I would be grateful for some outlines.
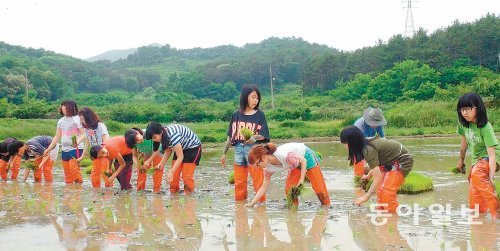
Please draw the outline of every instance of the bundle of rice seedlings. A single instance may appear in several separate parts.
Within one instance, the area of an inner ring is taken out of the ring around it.
[[[150,167],[152,168],[147,169],[147,173],[153,175],[157,169],[154,167]]]
[[[88,165],[90,166],[86,166],[84,170],[85,174],[86,174],[90,175],[92,171],[92,165]]]
[[[77,142],[77,138],[76,135],[72,135],[71,138],[73,146],[74,144],[75,146]]]
[[[241,133],[245,139],[245,140],[249,140],[254,134],[252,131],[246,128],[244,128],[240,130]]]
[[[32,161],[28,161],[24,163],[24,167],[27,169],[29,169],[35,171],[36,171],[37,167],[37,165]]]
[[[108,170],[104,172],[104,175],[109,178],[113,173],[111,170]]]
[[[462,170],[459,170],[458,167],[454,167],[449,170],[454,174],[465,174],[466,172],[466,168],[464,164],[462,167]]]
[[[353,182],[355,187],[361,187],[361,177],[358,176],[354,176],[353,178]]]
[[[85,168],[92,167],[92,160],[91,160],[88,158],[84,158],[80,163],[80,167]]]
[[[322,156],[321,152],[317,151],[315,151],[316,155],[318,156],[320,160],[322,160]]]
[[[296,206],[293,201],[297,201],[299,196],[302,194],[305,189],[304,185],[302,184],[298,185],[300,186],[296,186],[292,187],[287,195],[286,200],[286,207],[289,208],[295,208]]]
[[[233,171],[229,174],[228,178],[228,182],[229,184],[233,184],[235,183],[234,178],[234,171]]]
[[[403,194],[417,194],[433,190],[433,183],[432,179],[428,176],[415,172],[410,172],[406,178],[405,177],[405,181],[398,191],[398,193]]]
[[[500,181],[496,181],[495,183],[495,187],[498,199],[500,200]]]

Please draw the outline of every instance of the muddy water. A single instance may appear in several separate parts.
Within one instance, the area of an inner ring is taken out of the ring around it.
[[[353,171],[347,165],[345,148],[340,143],[307,143],[311,147],[323,154],[322,168],[332,202],[331,208],[322,208],[312,192],[306,193],[297,211],[285,210],[283,189],[286,173],[277,173],[273,179],[268,196],[268,204],[249,209],[233,201],[233,187],[226,182],[231,168],[221,169],[218,164],[220,149],[208,150],[196,174],[197,190],[193,196],[171,196],[164,185],[162,194],[154,194],[150,191],[125,193],[118,192],[117,183],[113,190],[93,191],[87,178],[83,185],[65,185],[62,181],[62,168],[57,165],[54,184],[43,184],[8,182],[0,182],[0,250],[124,250],[257,250],[261,249],[298,250],[498,250],[500,243],[500,223],[491,221],[487,215],[474,220],[482,225],[458,224],[468,222],[461,214],[461,205],[467,203],[467,183],[464,175],[452,175],[448,169],[455,165],[459,147],[457,138],[435,139],[415,139],[401,140],[415,155],[415,170],[433,176],[435,191],[419,195],[399,195],[400,204],[408,205],[412,210],[420,206],[418,215],[406,210],[404,215],[389,217],[384,225],[377,226],[371,222],[369,205],[358,207],[351,202],[359,192],[352,186]],[[439,209],[436,203],[445,206],[449,203],[449,211],[439,215],[429,209]],[[446,222],[445,215],[451,215],[451,220]],[[151,190],[151,184],[149,179],[146,187]]]

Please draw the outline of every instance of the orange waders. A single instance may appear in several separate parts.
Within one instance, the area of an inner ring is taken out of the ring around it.
[[[113,183],[108,182],[108,176],[105,175],[105,172],[109,172],[109,159],[107,158],[96,158],[92,160],[93,165],[91,173],[91,181],[93,188],[100,188],[101,186],[101,179],[104,180],[105,187],[112,187]]]
[[[378,209],[383,210],[388,210],[388,212],[392,213],[396,212],[398,205],[397,192],[401,186],[404,182],[404,177],[401,171],[393,170],[394,171],[382,172],[383,175],[382,180],[377,190],[377,204],[388,204],[383,206],[379,206]]]
[[[481,159],[472,167],[471,172],[469,179],[470,182],[469,187],[469,195],[470,209],[474,209],[476,204],[479,204],[479,213],[484,213],[489,210],[493,217],[497,217],[499,206],[498,198],[493,185],[490,181],[489,176],[489,162],[483,159]]]
[[[160,192],[162,180],[164,168],[162,167],[163,168],[154,171],[153,178],[153,191],[156,193]],[[147,174],[147,170],[142,171],[144,172],[138,171],[137,174],[137,190],[139,191],[144,190],[146,186]],[[156,156],[153,161],[152,165],[153,166],[149,168],[153,168],[155,167],[161,162],[162,158],[161,156]]]
[[[264,173],[263,168],[256,167],[252,166],[242,166],[234,164],[234,171],[235,193],[235,200],[238,201],[247,199],[247,184],[248,174],[249,172],[252,179],[253,188],[255,192],[258,192],[263,183],[264,179]],[[266,197],[265,194],[258,202],[265,202]]]
[[[37,158],[35,161],[36,166],[38,167],[34,173],[34,178],[35,182],[41,182],[42,178],[42,172],[46,183],[47,182],[52,182],[53,180],[53,176],[52,171],[54,162],[52,159],[48,158],[48,159],[43,166],[39,166],[43,158]]]
[[[315,192],[322,205],[330,205],[330,201],[329,196],[324,179],[319,166],[316,166],[306,171],[306,175],[310,181],[313,189]],[[300,179],[301,174],[301,170],[298,168],[293,168],[289,173],[286,181],[285,192],[287,195],[292,187],[296,186]],[[293,203],[298,206],[298,200]]]

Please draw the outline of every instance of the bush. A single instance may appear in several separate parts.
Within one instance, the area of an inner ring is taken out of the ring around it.
[[[29,99],[23,99],[23,103],[19,105],[17,105],[13,111],[12,116],[16,118],[25,119],[31,119],[46,118],[48,113],[52,110],[54,110],[54,107],[48,104],[44,101],[31,98],[27,98]]]
[[[301,121],[286,121],[279,124],[280,127],[282,127],[295,128],[300,127],[304,127],[306,125],[305,122]]]

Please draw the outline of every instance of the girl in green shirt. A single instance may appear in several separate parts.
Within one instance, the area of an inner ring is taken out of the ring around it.
[[[489,210],[493,217],[498,217],[499,201],[494,186],[494,176],[495,172],[498,168],[499,152],[500,147],[492,126],[488,121],[485,105],[479,95],[471,92],[464,95],[460,98],[457,104],[457,112],[460,124],[458,125],[457,132],[461,137],[460,157],[457,165],[459,169],[465,168],[464,161],[467,149],[471,148],[472,165],[469,177],[469,196],[470,208],[474,209],[475,205],[479,205],[479,212],[484,213]]]

